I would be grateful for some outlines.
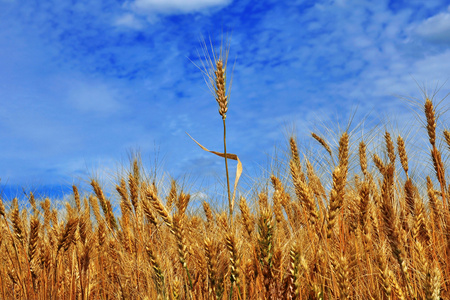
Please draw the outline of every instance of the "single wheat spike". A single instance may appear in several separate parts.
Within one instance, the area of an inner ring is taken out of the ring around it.
[[[430,144],[434,146],[435,145],[436,133],[436,121],[435,112],[432,101],[428,98],[426,98],[425,105],[424,104],[425,113],[427,121],[427,130],[429,138]]]
[[[310,160],[306,160],[307,176],[309,180],[309,184],[314,194],[317,198],[319,203],[320,210],[323,211],[324,209],[323,202],[319,200],[322,198],[326,199],[326,192],[319,177],[319,176],[316,175],[313,165],[308,161]],[[289,198],[289,194],[287,196],[283,198]],[[286,204],[289,201],[285,200]]]
[[[58,210],[55,208],[54,207],[50,214],[50,220],[52,225],[58,227],[59,227],[58,220]]]
[[[171,211],[172,207],[172,206],[176,200],[178,196],[177,195],[177,187],[176,182],[177,181],[173,180],[171,182],[171,188],[169,193],[167,196],[167,202],[166,202],[168,210]]]
[[[446,186],[445,173],[445,169],[442,160],[441,156],[440,151],[436,149],[432,149],[431,152],[431,154],[435,171],[436,172],[436,176],[444,189],[445,191]]]
[[[100,209],[98,201],[98,198],[92,195],[89,196],[89,201],[90,205],[92,208],[95,218],[98,224],[99,223],[103,220],[102,219],[100,212]]]
[[[444,130],[444,136],[447,144],[449,148],[450,151],[450,131],[448,130]]]
[[[392,270],[389,270],[388,273],[388,278],[391,285],[397,297],[402,300],[406,300],[407,299],[404,294],[402,286],[398,283],[397,278],[397,276],[395,276]]]
[[[136,213],[137,213],[139,204],[139,191],[138,182],[136,181],[136,177],[132,174],[130,172],[129,176],[128,181],[130,193],[131,202],[134,208],[135,212]]]
[[[442,299],[441,297],[441,293],[442,277],[441,272],[438,266],[437,265],[432,268],[432,269],[430,273],[431,279],[430,286],[431,290],[431,294],[429,299],[434,300],[438,300]]]
[[[116,185],[116,189],[119,194],[121,198],[121,205],[122,213],[132,213],[133,208],[128,197],[128,193],[125,179],[123,178],[121,178],[120,183],[120,185]]]
[[[70,218],[66,224],[64,231],[60,237],[58,241],[57,251],[59,252],[60,248],[64,248],[65,253],[68,249],[70,245],[74,240],[74,235],[77,228],[78,222],[78,218]]]
[[[390,244],[394,251],[393,251],[397,258],[400,254],[401,251],[400,246],[400,239],[396,221],[397,221],[394,210],[393,205],[393,184],[394,186],[393,177],[394,167],[391,165],[389,165],[386,172],[383,180],[382,191],[382,201],[381,206],[386,234],[389,240]]]
[[[189,285],[191,289],[193,288],[191,279],[187,264],[187,256],[188,252],[186,240],[185,236],[184,223],[185,215],[177,214],[173,216],[173,221],[171,231],[174,235],[176,239],[179,258],[180,263],[185,270],[187,274],[189,282]]]
[[[367,231],[367,226],[369,214],[369,209],[370,191],[370,187],[369,183],[365,181],[366,182],[363,182],[359,191],[360,205],[359,204],[360,211],[359,209],[360,213],[359,221],[361,228],[365,231]]]
[[[267,192],[262,192],[258,194],[258,201],[260,210],[267,210],[269,209],[268,198]]]
[[[190,200],[190,195],[183,192],[181,192],[178,198],[177,205],[178,210],[180,214],[184,214],[187,208],[188,204]]]
[[[292,157],[290,161],[290,171],[295,190],[296,195],[301,204],[305,209],[308,213],[308,220],[313,224],[315,224],[318,218],[317,209],[315,205],[315,201],[313,193],[306,182],[305,174],[302,172],[301,167],[298,151],[297,145],[294,139],[291,136],[290,143],[291,149],[291,153]]]
[[[209,282],[208,289],[209,297],[212,297],[212,299],[217,299],[216,290],[217,272],[218,250],[216,243],[214,243],[212,239],[206,238],[204,241],[204,246],[207,263],[207,270],[208,274],[207,274]]]
[[[114,215],[111,203],[108,199],[106,199],[106,203],[107,211],[106,215],[108,223],[111,229],[113,229],[117,230],[118,228],[117,222]]]
[[[441,210],[439,206],[433,184],[429,176],[427,176],[427,189],[429,204],[431,208],[432,216],[432,218],[437,228],[440,228]]]
[[[25,234],[23,225],[19,210],[17,197],[16,199],[15,197],[12,202],[11,215],[11,219],[13,227],[14,235],[23,246],[24,242]]]
[[[445,171],[439,150],[437,149],[435,144],[436,140],[436,124],[435,109],[432,102],[429,98],[426,98],[425,105],[424,105],[427,122],[427,130],[429,138],[430,143],[432,146],[431,154],[436,174],[441,186],[441,191],[443,203],[445,208],[447,208],[446,191],[447,188],[445,180]],[[445,131],[444,134],[445,137]]]
[[[86,242],[88,235],[88,230],[92,230],[90,228],[90,223],[89,208],[87,208],[85,207],[84,211],[81,216],[79,220],[79,231],[80,239],[83,244],[86,244]]]
[[[292,156],[290,164],[291,170],[291,175],[294,176],[293,172],[297,173],[296,174],[295,176],[299,176],[301,180],[306,181],[305,176],[303,172],[302,171],[301,166],[298,149],[295,139],[292,137],[290,138],[290,142],[291,156]],[[292,169],[295,168],[295,170]]]
[[[234,234],[228,233],[225,237],[226,245],[229,252],[230,270],[231,275],[230,276],[231,284],[235,283],[239,286],[239,270],[238,272],[239,264],[239,255],[237,247],[236,238],[235,240]]]
[[[106,239],[106,230],[105,223],[103,222],[99,222],[97,230],[97,237],[98,245],[101,249],[105,243]]]
[[[300,164],[300,160],[299,155],[298,148],[295,140],[294,137],[291,137],[290,140],[290,145],[292,158],[296,164]]]
[[[340,255],[338,258],[334,258],[332,254],[332,263],[336,272],[337,282],[338,290],[339,288],[340,299],[349,299],[350,287],[349,273],[348,264],[347,260],[344,255]]]
[[[293,182],[296,194],[300,202],[304,208],[308,213],[308,219],[313,225],[317,223],[318,217],[317,209],[316,207],[314,195],[312,190],[309,186],[305,181],[301,180],[299,176],[293,177]]]
[[[172,228],[172,219],[167,210],[156,194],[156,191],[154,185],[152,185],[147,187],[145,191],[145,195],[148,200],[153,206],[154,208],[162,218],[166,224],[169,228]]]
[[[343,204],[343,200],[345,192],[344,187],[345,189],[345,177],[343,176],[343,172],[338,165],[333,172],[333,185],[330,196],[330,202],[328,214],[327,235],[329,239],[331,237],[336,220],[336,217],[339,211]]]
[[[430,236],[429,232],[427,228],[427,221],[425,218],[426,214],[425,207],[422,201],[418,201],[416,207],[414,218],[414,222],[412,230],[412,235],[415,240],[420,239],[424,244],[428,244],[430,240]]]
[[[207,222],[207,228],[211,228],[211,227],[214,223],[214,217],[210,206],[208,202],[204,201],[202,203],[204,211],[206,216]]]
[[[118,232],[118,239],[120,243],[128,254],[134,252],[134,249],[133,244],[131,240],[130,227],[130,214],[128,213],[123,214],[123,212],[121,218],[120,222],[120,226],[122,230]],[[121,207],[123,206],[121,203]]]
[[[347,132],[344,132],[341,137],[339,141],[339,166],[341,170],[342,174],[342,176],[346,179],[348,171],[349,150],[349,137]]]
[[[386,147],[390,163],[393,164],[395,164],[395,157],[396,159],[394,143],[393,142],[390,134],[386,131],[385,134]]]
[[[152,205],[148,199],[147,198],[142,200],[142,205],[145,216],[147,220],[150,224],[157,225],[157,218],[154,213],[153,210]]]
[[[276,176],[272,175],[271,174],[271,178],[272,184],[275,190],[272,197],[273,199],[273,210],[277,224],[278,227],[283,230],[284,233],[286,237],[289,236],[289,230],[282,209],[282,203],[284,198],[286,198],[285,195],[286,194],[283,187],[281,182]]]
[[[28,252],[28,257],[30,264],[35,258],[37,253],[38,245],[39,238],[40,224],[39,220],[34,216],[32,216],[30,222],[30,231],[29,235]]]
[[[30,204],[31,205],[33,214],[36,215],[37,213],[36,205],[36,201],[33,193],[31,191],[30,194],[28,196]]]
[[[272,281],[273,274],[271,266],[273,261],[274,245],[274,238],[273,221],[272,214],[269,209],[265,209],[260,212],[258,223],[258,258],[262,265],[262,272],[264,279],[264,284],[267,289]]]
[[[386,170],[386,166],[385,165],[381,159],[377,154],[374,154],[373,156],[373,160],[376,166],[379,170],[381,174],[384,174]]]
[[[376,247],[379,248],[375,255],[376,260],[378,267],[380,280],[381,282],[380,283],[383,289],[384,294],[387,299],[391,299],[392,290],[389,278],[389,271],[390,271],[386,262],[386,257],[382,247]]]
[[[66,218],[67,219],[68,219],[77,215],[77,214],[76,210],[72,207],[71,203],[67,202],[66,201],[65,205],[67,213]]]
[[[283,275],[284,272],[281,272],[282,266],[282,258],[283,254],[282,250],[278,246],[274,251],[273,258],[273,262],[271,268],[272,268],[273,280],[271,283],[270,288],[270,294],[269,292],[270,297],[278,299],[282,298],[285,294],[281,293],[282,290],[282,285],[281,287]]]
[[[362,140],[359,145],[359,157],[361,170],[364,175],[368,174],[367,173],[367,162],[366,149],[366,145]]]
[[[406,254],[402,244],[396,215],[395,214],[393,206],[394,194],[394,168],[393,164],[389,164],[384,175],[382,187],[382,196],[381,211],[383,216],[385,232],[392,250],[393,254],[400,266],[404,280],[408,288],[410,296],[413,294],[409,285],[409,277],[406,264]]]
[[[49,198],[45,198],[45,200],[40,203],[42,209],[44,213],[44,218],[43,229],[46,231],[48,231],[50,223],[50,213],[51,215],[50,209],[51,203],[50,205],[50,200]]]
[[[397,139],[398,150],[400,158],[401,164],[404,170],[407,177],[408,177],[408,159],[403,138],[399,135]]]
[[[253,230],[254,226],[254,222],[253,217],[247,204],[246,198],[242,197],[240,199],[239,206],[241,213],[242,221],[247,232],[249,237],[253,236],[252,235]]]
[[[106,202],[106,198],[99,184],[96,180],[92,179],[91,184],[97,197],[105,217],[107,217],[108,211],[107,205]]]
[[[155,281],[158,294],[163,294],[165,293],[164,288],[164,274],[158,259],[156,255],[152,249],[148,244],[145,248],[149,258],[150,262],[151,265],[155,274],[156,279]]]
[[[313,138],[321,144],[329,154],[330,156],[331,157],[332,157],[332,153],[331,149],[326,141],[322,138],[313,132],[311,134]]]
[[[141,180],[140,170],[139,163],[140,162],[138,158],[135,158],[133,161],[133,176],[135,181],[139,186],[139,184]]]
[[[77,186],[73,185],[72,187],[74,195],[74,199],[76,204],[77,210],[79,213],[81,210],[81,205],[80,196]]]
[[[413,183],[412,182],[411,178],[407,178],[407,179],[404,186],[406,203],[408,207],[409,211],[410,214],[414,215],[415,213],[415,207],[416,189]]]
[[[216,100],[219,106],[219,113],[224,121],[226,119],[226,115],[228,108],[228,97],[226,94],[226,64],[224,67],[224,63],[220,57],[216,62],[216,69],[214,73],[215,75],[215,90]]]
[[[185,298],[182,298],[182,284],[177,275],[173,280],[172,285],[172,296],[171,294],[170,300],[180,300]]]
[[[420,241],[415,240],[413,244],[413,249],[415,253],[417,264],[418,271],[425,275],[421,283],[423,286],[423,290],[421,294],[422,296],[425,295],[424,299],[431,299],[432,290],[431,285],[431,270],[430,265],[428,259],[428,252]]]
[[[299,249],[298,245],[295,241],[291,246],[289,252],[288,274],[287,279],[286,298],[290,300],[294,299],[298,299],[299,295],[299,285],[298,281],[299,275],[299,269],[300,255],[298,249]]]
[[[120,185],[116,185],[116,189],[121,197],[125,202],[129,202],[128,194],[127,189],[127,185],[125,180],[122,176],[120,180]]]

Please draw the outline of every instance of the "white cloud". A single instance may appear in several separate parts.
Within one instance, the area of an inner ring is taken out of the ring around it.
[[[115,25],[120,26],[122,26],[137,30],[142,29],[143,27],[143,25],[141,21],[135,16],[132,14],[128,13],[116,19],[115,24]]]
[[[416,27],[416,31],[418,35],[429,41],[439,43],[450,43],[450,6],[447,12],[442,12],[427,19],[420,24]]]
[[[206,9],[218,7],[228,5],[233,0],[136,0],[131,3],[128,3],[128,6],[134,11],[138,13],[149,14],[182,14],[196,12]]]

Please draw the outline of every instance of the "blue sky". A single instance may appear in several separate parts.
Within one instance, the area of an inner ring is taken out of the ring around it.
[[[63,190],[62,186],[80,183],[94,175],[112,181],[121,165],[126,165],[130,151],[140,151],[146,165],[151,166],[157,154],[163,170],[181,182],[185,175],[198,183],[223,180],[223,160],[201,150],[184,132],[189,133],[208,149],[222,151],[222,124],[215,101],[196,66],[201,36],[219,46],[222,34],[231,33],[230,66],[235,63],[227,120],[229,152],[236,153],[244,165],[244,176],[262,175],[260,168],[268,168],[276,146],[281,153],[286,145],[286,137],[292,127],[301,141],[322,124],[334,124],[331,131],[338,131],[335,119],[345,124],[357,107],[354,124],[369,114],[370,121],[387,117],[403,129],[414,115],[403,100],[395,95],[420,98],[422,94],[416,82],[432,88],[441,86],[440,96],[449,93],[450,47],[450,7],[447,1],[279,1],[214,0],[36,1],[0,0],[0,185],[5,190],[36,189]]]

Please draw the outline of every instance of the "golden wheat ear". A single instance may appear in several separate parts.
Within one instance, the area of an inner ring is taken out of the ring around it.
[[[436,110],[434,106],[433,101],[426,96],[424,107],[425,117],[426,115],[427,130],[429,141],[432,147],[431,152],[431,156],[433,163],[436,175],[441,187],[442,202],[444,203],[444,208],[447,209],[448,203],[446,197],[447,189],[445,175],[445,170],[440,151],[438,149],[436,146],[436,129],[437,123]],[[447,140],[447,137],[444,131],[444,136]]]
[[[449,149],[450,151],[450,131],[446,130],[444,130],[444,136]]]

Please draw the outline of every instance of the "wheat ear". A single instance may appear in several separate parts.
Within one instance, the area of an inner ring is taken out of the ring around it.
[[[431,154],[436,174],[441,186],[442,200],[444,204],[445,210],[447,207],[446,193],[445,172],[442,161],[440,152],[436,147],[436,125],[437,125],[435,113],[435,109],[431,100],[427,97],[425,102],[424,109],[427,122],[427,130],[429,138],[430,143],[432,146]]]
[[[407,153],[405,148],[405,144],[403,138],[399,135],[397,139],[398,150],[401,164],[404,171],[408,179],[408,169],[409,171],[408,162],[408,158]]]
[[[251,238],[254,227],[254,221],[246,200],[243,196],[240,199],[239,206],[241,213],[242,223],[243,221],[244,226],[249,238]]]
[[[229,252],[229,254],[230,276],[231,285],[230,290],[230,297],[228,298],[232,299],[233,291],[233,287],[235,283],[238,288],[239,298],[241,293],[240,291],[239,276],[239,270],[238,272],[239,264],[239,254],[237,248],[237,243],[234,234],[230,233],[226,234],[225,239],[226,245]]]
[[[391,136],[386,130],[385,135],[386,147],[390,163],[395,165],[395,161],[396,157],[394,144],[392,140]]]
[[[329,154],[332,159],[332,156],[333,158],[331,149],[328,144],[324,139],[313,132],[311,134],[314,139],[322,145]]]
[[[158,259],[156,255],[152,249],[148,244],[145,248],[155,275],[155,283],[158,293],[159,294],[163,293],[162,294],[165,299],[165,291],[164,274],[162,270]]]
[[[74,196],[74,198],[77,210],[79,213],[81,210],[81,203],[80,196],[77,186],[73,185],[72,187]]]
[[[359,145],[359,155],[360,167],[362,172],[366,177],[367,171],[367,164],[366,147],[366,143],[365,145],[364,141],[361,141]]]
[[[448,130],[444,130],[443,134],[449,149],[450,151],[450,131]]]
[[[156,190],[154,185],[152,185],[147,187],[145,191],[145,195],[147,199],[158,213],[164,221],[169,228],[171,229],[173,225],[172,221],[172,217],[169,214],[167,210],[161,201],[158,197],[156,193]]]

